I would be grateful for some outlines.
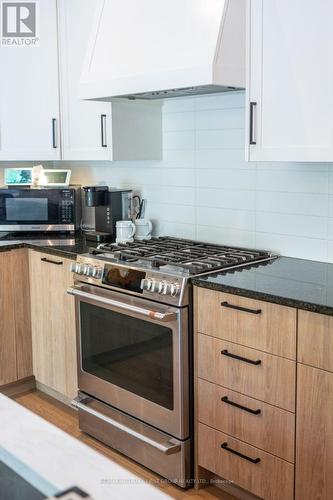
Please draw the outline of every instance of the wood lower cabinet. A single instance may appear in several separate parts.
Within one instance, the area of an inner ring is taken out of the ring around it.
[[[31,328],[30,319],[29,283],[28,260],[28,255],[25,249],[0,252],[0,386],[12,383],[24,378],[32,376]]]
[[[293,500],[294,466],[291,464],[272,455],[221,432],[215,430],[203,424],[199,424],[198,431],[198,443],[199,461],[200,465],[220,476],[236,484],[242,488],[264,499],[279,500]]]
[[[257,447],[292,463],[294,462],[295,414],[241,394],[221,386],[199,379],[198,384],[198,421]]]
[[[302,363],[333,372],[333,317],[326,315],[314,313],[307,311],[298,311],[298,361]]]
[[[197,329],[201,333],[226,340],[294,360],[296,359],[296,324],[297,310],[292,308],[266,302],[260,301],[207,289],[197,289],[198,298],[197,305],[198,309],[197,313],[198,321]]]
[[[36,381],[59,393],[70,400],[77,395],[77,372],[74,299],[65,292],[72,282],[72,275],[69,270],[71,260],[35,251],[30,251],[31,312],[32,328],[33,362],[34,373]]]
[[[305,365],[299,364],[298,369],[297,423],[296,442],[296,500],[331,500],[333,496],[333,373]]]
[[[296,363],[291,360],[272,355],[236,344],[198,333],[197,343],[198,347],[198,376],[201,378],[279,407],[295,413],[295,395]]]
[[[297,310],[202,288],[194,288],[195,338],[195,450],[196,478],[207,479],[215,476],[231,482],[233,486],[265,499],[280,500],[292,500],[294,495],[296,372],[296,346]]]

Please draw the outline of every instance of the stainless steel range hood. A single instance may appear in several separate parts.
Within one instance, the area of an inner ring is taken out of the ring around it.
[[[80,95],[81,99],[109,101],[119,98],[148,100],[229,91],[245,87],[245,0],[163,0],[99,0],[80,84]]]

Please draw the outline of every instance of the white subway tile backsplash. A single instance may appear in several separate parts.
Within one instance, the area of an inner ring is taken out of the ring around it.
[[[255,233],[253,232],[242,230],[238,230],[230,228],[224,228],[213,226],[209,226],[207,225],[203,226],[197,225],[196,238],[201,241],[219,244],[239,246],[243,246],[251,248],[255,248]]]
[[[172,203],[177,204],[195,206],[195,188],[186,187],[166,186],[143,186],[141,192],[143,197],[148,199],[148,203],[147,207],[150,203],[164,203],[168,204]]]
[[[195,126],[195,116],[194,112],[190,111],[185,112],[165,113],[163,116],[163,131],[166,132],[171,131],[175,131],[194,130]]]
[[[223,129],[219,130],[196,130],[196,149],[226,149],[245,148],[245,134],[243,129]]]
[[[195,147],[195,132],[187,130],[188,131],[174,131],[164,132],[163,137],[164,149],[169,150],[167,149],[172,149],[193,150]]]
[[[306,237],[302,237],[270,233],[265,233],[255,232],[256,244],[256,248],[261,249],[269,249],[279,254],[293,257],[313,260],[326,261],[327,259],[327,243],[326,239],[313,239]]]
[[[213,109],[223,109],[234,108],[245,107],[245,96],[244,92],[235,92],[233,93],[217,94],[205,96],[199,96],[194,99],[194,109],[198,111],[202,110]]]
[[[224,209],[214,208],[213,210],[209,207],[197,207],[197,225],[209,225],[224,228],[228,228],[249,231],[254,231],[255,227],[255,216],[254,212],[243,210]]]
[[[246,190],[228,189],[206,188],[197,188],[196,205],[200,211],[200,207],[221,208],[225,208],[237,210],[239,209],[246,210],[255,210],[255,194],[254,190],[244,191]]]
[[[186,98],[176,98],[166,99],[163,103],[163,114],[170,113],[177,113],[187,111],[194,111],[195,107],[195,97],[188,97]]]
[[[323,217],[305,216],[301,215],[283,214],[256,212],[256,231],[263,232],[267,232],[284,235],[297,236],[302,236],[312,238],[319,238],[326,239],[328,229],[327,218]]]
[[[145,217],[156,219],[165,222],[169,222],[178,223],[180,220],[182,223],[195,225],[196,221],[195,207],[190,205],[185,205],[172,203],[170,199],[170,203],[164,203],[148,202]]]
[[[230,129],[240,129],[244,130],[245,116],[245,108],[237,108],[235,109],[223,109],[205,110],[198,112],[195,116],[195,128],[199,130]]]
[[[193,149],[191,150],[164,150],[164,155],[163,153],[164,158],[163,162],[161,162],[164,167],[169,168],[193,168],[195,165],[195,153]],[[173,175],[177,175],[176,173]]]
[[[238,189],[255,190],[255,173],[250,170],[236,170],[226,169],[222,170],[214,169],[196,169],[197,181],[197,187],[218,187],[222,189]]]
[[[198,168],[212,168],[221,170],[226,168],[229,169],[241,169],[256,170],[256,163],[246,162],[245,159],[245,154],[244,149],[214,149],[212,150],[197,150],[195,157],[195,166]]]
[[[245,104],[244,91],[214,95],[171,99],[166,100],[163,105],[163,160],[152,162],[73,162],[67,166],[73,169],[72,182],[84,184],[106,184],[116,187],[131,187],[147,199],[146,216],[153,220],[155,233],[216,243],[269,249],[288,256],[333,262],[333,164],[325,163],[245,162],[245,120],[244,116]],[[63,167],[63,163],[56,165]]]
[[[291,193],[264,191],[256,191],[256,210],[269,213],[270,212],[295,214],[306,215],[327,216],[328,210],[328,196],[320,194],[302,193]]]
[[[264,190],[273,192],[278,191],[306,193],[315,193],[328,194],[328,172],[318,171],[304,171],[284,170],[272,171],[258,170],[257,175],[256,188],[259,190]]]
[[[161,235],[170,236],[188,239],[196,239],[196,233],[195,226],[191,224],[186,224],[178,222],[174,222],[162,221],[158,219],[152,219],[154,230],[154,235]]]

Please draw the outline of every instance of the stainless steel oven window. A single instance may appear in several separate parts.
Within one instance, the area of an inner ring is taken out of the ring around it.
[[[141,319],[132,317],[125,314],[102,308],[92,304],[80,302],[82,370],[86,372],[168,409],[173,411],[174,403],[173,376],[173,339],[172,330],[168,326],[164,326]]]

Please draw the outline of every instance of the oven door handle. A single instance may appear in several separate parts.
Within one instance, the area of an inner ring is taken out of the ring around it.
[[[180,452],[180,444],[171,442],[173,441],[171,440],[164,443],[160,443],[138,432],[119,422],[91,408],[85,403],[89,403],[89,398],[85,397],[83,398],[79,396],[71,402],[72,406],[93,416],[99,419],[104,421],[109,424],[143,442],[157,449],[164,454],[169,455]]]
[[[84,291],[78,287],[72,287],[67,290],[68,294],[84,299],[92,300],[95,302],[118,308],[129,312],[133,312],[142,316],[148,317],[151,319],[160,321],[165,322],[169,322],[175,320],[178,315],[174,312],[162,312],[154,311],[140,307],[124,303],[108,298]]]

